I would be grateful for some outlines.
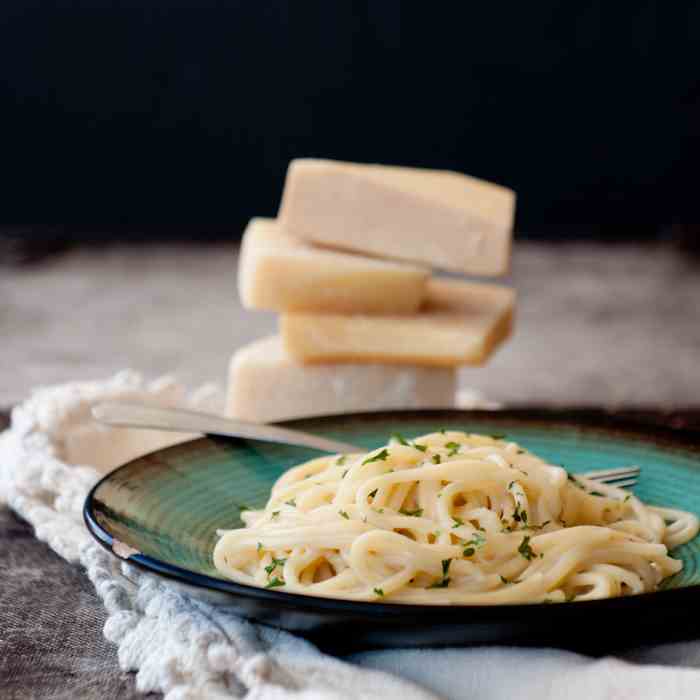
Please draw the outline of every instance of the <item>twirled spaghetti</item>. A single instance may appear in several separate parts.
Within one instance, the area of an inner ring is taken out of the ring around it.
[[[223,575],[238,582],[292,592],[353,600],[427,604],[486,604],[578,600],[620,596],[655,590],[662,579],[681,570],[683,563],[668,556],[668,550],[693,538],[699,530],[696,516],[676,510],[646,506],[625,490],[569,475],[564,468],[549,464],[515,444],[495,436],[472,435],[444,430],[419,437],[410,442],[397,435],[386,446],[366,454],[320,457],[289,470],[276,483],[264,510],[243,512],[244,528],[222,532],[214,552],[214,564]]]

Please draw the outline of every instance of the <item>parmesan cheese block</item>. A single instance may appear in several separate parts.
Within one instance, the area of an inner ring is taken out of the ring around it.
[[[239,265],[239,294],[244,307],[277,311],[290,310],[319,311],[343,313],[385,313],[410,314],[416,312],[420,305],[429,271],[422,268],[349,254],[320,249],[282,232],[273,219],[256,218],[251,220],[244,234]]]
[[[434,279],[427,283],[427,292],[423,310],[417,316],[406,318],[395,316],[370,317],[361,315],[347,316],[328,314],[288,313],[281,316],[280,327],[286,349],[295,358],[306,363],[323,362],[379,362],[451,367],[462,365],[482,365],[498,345],[510,334],[516,293],[510,288],[496,285]]]
[[[387,166],[354,164],[328,160],[298,159],[290,163],[278,219],[284,229],[295,236],[329,246],[400,260],[413,261],[474,275],[495,276],[505,274],[509,267],[510,253],[516,194],[510,189],[454,172]]]
[[[260,422],[267,422],[305,416],[357,411],[407,408],[454,407],[456,383],[456,373],[453,369],[363,364],[303,365],[295,363],[285,352],[279,335],[256,341],[236,352],[230,362],[227,404],[227,415],[239,419]]]

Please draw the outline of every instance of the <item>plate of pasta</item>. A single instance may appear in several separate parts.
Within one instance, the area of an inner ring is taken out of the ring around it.
[[[632,425],[596,412],[520,411],[435,411],[339,415],[290,421],[288,425],[363,447],[355,454],[329,455],[284,445],[206,437],[160,450],[116,469],[95,486],[85,504],[85,520],[94,537],[112,553],[214,603],[228,605],[245,616],[340,646],[450,644],[503,641],[575,645],[614,640],[640,641],[680,635],[689,628],[688,606],[700,599],[700,537],[700,440],[697,436]],[[581,477],[582,472],[633,464],[641,468],[640,482],[630,491]]]

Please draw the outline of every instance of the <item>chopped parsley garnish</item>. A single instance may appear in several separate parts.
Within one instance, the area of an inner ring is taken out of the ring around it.
[[[450,582],[450,579],[447,575],[449,570],[452,559],[447,559],[441,561],[442,567],[442,579],[433,583],[427,587],[428,589],[441,588],[447,588]]]
[[[346,519],[350,519],[348,514],[346,511],[340,510],[339,513],[342,517]]]
[[[605,495],[604,494],[597,491],[592,491],[588,493],[590,494],[588,495],[600,497],[605,497]]]
[[[362,466],[372,462],[377,461],[385,461],[389,455],[388,449],[384,448],[378,453],[372,456],[367,457],[362,463]]]
[[[520,502],[517,502],[515,508],[513,515],[513,519],[517,522],[521,522],[526,525],[528,517],[526,510],[521,510]]]
[[[475,551],[476,550],[472,547],[467,547],[463,552],[463,556],[466,557],[470,557],[474,555]]]
[[[525,454],[526,451],[523,449],[518,449],[517,452],[517,454]]]
[[[348,455],[340,455],[337,459],[336,461],[336,465],[341,466],[346,462],[347,456]]]
[[[402,515],[417,517],[421,517],[423,513],[423,509],[419,508],[414,510],[409,510],[401,508],[400,510],[399,508],[399,513],[404,514]]]
[[[296,502],[294,498],[290,499],[290,500],[285,502],[285,504],[290,506],[292,507],[296,507]]]
[[[285,584],[284,580],[281,579],[277,577],[276,577],[269,581],[265,587],[268,588],[272,588],[282,586],[286,585]]]
[[[502,440],[506,438],[506,436],[505,434],[501,434],[498,433],[490,435],[491,438],[495,440]]]
[[[464,521],[460,518],[456,517],[453,516],[452,519],[454,523],[453,528],[454,529],[456,528],[464,525]]]
[[[541,523],[543,524],[537,525],[529,525],[528,528],[532,530],[541,530],[551,522],[552,521],[548,520]]]
[[[514,486],[515,482],[516,481],[511,481],[508,485],[507,489],[509,490]]]
[[[445,443],[445,448],[449,449],[448,457],[454,456],[460,450],[461,446],[460,444],[453,441]]]
[[[482,533],[477,531],[472,537],[472,539],[465,543],[468,546],[472,545],[475,547],[480,547],[484,545],[486,541],[485,537]]]
[[[629,494],[624,498],[623,503],[624,503],[628,502],[631,498],[632,496],[633,495]]]
[[[344,470],[341,476],[341,479],[346,477],[344,476],[348,475],[347,474],[349,470]]]
[[[384,591],[380,588],[374,588],[373,591],[377,596],[384,596]]]
[[[422,444],[414,443],[413,442],[413,447],[418,450],[422,452],[426,452],[427,448],[427,446]]]
[[[282,566],[286,563],[286,558],[281,558],[279,559],[273,558],[270,564],[264,568],[269,577],[278,566]]]
[[[441,455],[439,454],[434,454],[431,459],[431,461],[435,464],[440,464],[441,462]]]
[[[376,495],[378,491],[378,488],[370,492],[368,495],[370,498],[374,498]]]
[[[405,446],[409,446],[411,444],[399,433],[392,433],[391,438],[396,441],[400,444]]]
[[[278,517],[280,513],[280,511],[273,511],[271,515],[271,516],[273,519]]]
[[[530,536],[524,536],[524,537],[518,548],[518,552],[528,561],[534,558],[536,554],[532,549],[529,543],[530,539]]]
[[[503,584],[509,584],[510,582],[507,578],[501,575],[500,574],[500,579]]]

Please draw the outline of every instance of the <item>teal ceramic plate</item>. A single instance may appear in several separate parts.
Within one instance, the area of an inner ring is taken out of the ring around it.
[[[211,556],[218,529],[239,528],[241,508],[264,506],[273,482],[287,468],[320,454],[310,450],[260,442],[204,437],[143,456],[113,471],[97,484],[87,498],[84,513],[89,531],[112,553],[218,604],[227,604],[247,617],[310,636],[321,642],[344,646],[380,646],[498,642],[555,643],[567,647],[636,642],[700,633],[700,626],[687,611],[700,603],[700,537],[673,552],[685,562],[682,572],[664,582],[661,592],[619,599],[550,605],[469,606],[438,607],[332,600],[246,586],[223,579],[214,568]],[[627,465],[641,466],[641,478],[634,492],[644,501],[700,513],[700,436],[619,422],[603,412],[513,411],[446,411],[390,412],[333,416],[289,421],[286,425],[371,449],[385,443],[392,432],[415,436],[443,428],[482,433],[503,433],[545,459],[576,471]]]

